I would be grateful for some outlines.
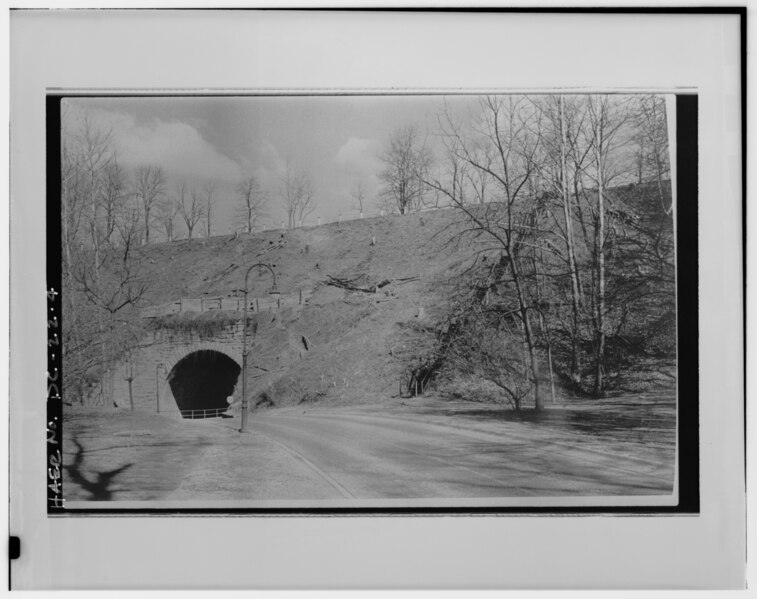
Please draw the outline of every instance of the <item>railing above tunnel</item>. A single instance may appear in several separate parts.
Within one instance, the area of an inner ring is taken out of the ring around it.
[[[151,318],[186,312],[233,311],[241,312],[244,308],[244,300],[240,297],[203,297],[201,298],[182,298],[173,302],[156,306],[147,307],[142,310],[142,317]],[[248,298],[248,311],[253,313],[274,311],[283,308],[292,307],[309,303],[314,293],[314,289],[301,289],[273,298],[268,296]]]

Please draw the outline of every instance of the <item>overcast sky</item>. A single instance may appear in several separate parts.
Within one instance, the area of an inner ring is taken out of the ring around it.
[[[438,96],[407,96],[243,97],[81,98],[64,100],[64,129],[74,130],[85,111],[97,126],[112,130],[112,141],[120,163],[130,170],[141,164],[160,165],[166,173],[170,193],[181,179],[197,186],[211,179],[218,184],[213,234],[226,234],[232,225],[237,201],[234,188],[242,178],[252,175],[257,177],[268,194],[268,224],[277,226],[286,219],[280,194],[286,165],[309,174],[315,190],[316,209],[311,218],[313,222],[320,216],[323,222],[358,216],[350,193],[361,180],[366,190],[370,213],[377,211],[378,173],[381,167],[379,155],[394,129],[413,124],[422,132],[436,130],[444,99]],[[455,110],[467,110],[476,100],[469,97],[447,98]]]

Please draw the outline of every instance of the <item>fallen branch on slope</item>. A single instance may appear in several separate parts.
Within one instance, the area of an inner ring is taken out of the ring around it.
[[[343,279],[326,275],[329,277],[325,284],[353,291],[357,291],[365,293],[377,293],[379,289],[380,289],[391,283],[391,280],[386,279],[376,284],[363,287],[353,284],[359,277],[351,279]]]

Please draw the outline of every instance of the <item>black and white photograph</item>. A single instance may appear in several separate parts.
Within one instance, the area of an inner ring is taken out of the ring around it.
[[[10,589],[271,589],[740,589],[746,581],[746,9],[742,7],[626,7],[604,0],[578,7],[401,7],[378,1],[369,8],[233,8],[78,9],[10,11],[9,244],[0,261],[8,266],[9,293],[0,288],[0,321],[7,309],[8,385],[7,470]]]
[[[675,117],[676,96],[653,93],[472,94],[61,97],[60,104],[62,495],[65,507],[411,507],[677,505],[676,202],[669,125]]]

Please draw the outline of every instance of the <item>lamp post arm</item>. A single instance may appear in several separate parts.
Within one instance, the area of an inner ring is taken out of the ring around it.
[[[275,272],[269,264],[257,263],[250,266],[246,271],[244,283],[243,331],[242,360],[242,382],[241,423],[240,432],[246,432],[247,426],[247,418],[248,406],[246,385],[247,381],[247,330],[248,298],[249,276],[253,269],[262,267],[268,269],[271,273],[273,277],[273,288],[276,289],[276,277]]]
[[[246,294],[248,290],[248,282],[249,276],[253,269],[261,267],[267,268],[271,272],[273,279],[273,285],[276,289],[276,277],[275,272],[271,266],[271,265],[263,263],[257,263],[250,266],[247,270],[245,276],[244,290]]]

